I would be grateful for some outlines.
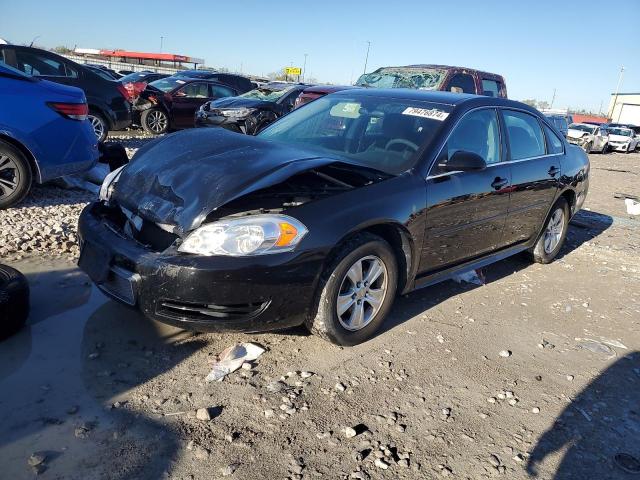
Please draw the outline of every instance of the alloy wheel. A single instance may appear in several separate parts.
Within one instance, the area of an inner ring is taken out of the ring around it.
[[[564,210],[561,208],[557,208],[553,213],[546,227],[544,235],[544,247],[545,253],[550,254],[556,249],[562,237],[565,222],[564,219]]]
[[[166,130],[167,125],[168,121],[167,116],[162,111],[156,110],[148,115],[146,120],[148,128],[155,133],[161,133]]]
[[[356,331],[366,327],[375,317],[380,310],[387,294],[388,286],[388,274],[386,265],[379,257],[371,255],[357,260],[346,273],[341,283],[336,302],[336,312],[340,323],[346,330]]]
[[[20,182],[20,174],[17,163],[10,157],[6,155],[0,155],[0,197],[4,196],[8,196],[15,192]]]
[[[96,116],[89,114],[88,117],[95,134],[98,139],[102,139],[105,133],[105,128],[106,128],[102,119]]]

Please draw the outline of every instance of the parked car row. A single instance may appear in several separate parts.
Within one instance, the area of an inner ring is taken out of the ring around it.
[[[635,131],[631,126],[615,124],[595,124],[594,123],[573,123],[568,126],[568,131],[566,137],[569,142],[582,148],[588,153],[595,152],[602,153],[606,153],[610,151],[617,151],[628,153],[636,150],[640,144],[640,134]]]

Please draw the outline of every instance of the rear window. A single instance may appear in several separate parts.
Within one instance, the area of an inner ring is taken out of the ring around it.
[[[483,94],[486,96],[495,97],[499,97],[499,87],[498,82],[494,80],[482,79]]]

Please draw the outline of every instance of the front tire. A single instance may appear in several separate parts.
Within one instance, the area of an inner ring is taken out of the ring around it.
[[[13,146],[4,142],[0,141],[0,210],[14,205],[23,200],[30,190],[32,182],[32,173],[30,165],[24,154]]]
[[[543,230],[539,238],[530,253],[533,261],[537,263],[546,264],[551,263],[559,253],[563,245],[566,238],[568,227],[570,213],[568,204],[565,198],[561,197],[553,206],[545,222]]]
[[[601,149],[601,154],[607,154],[610,150],[608,143],[605,143],[603,146],[602,151]]]
[[[311,332],[334,344],[348,346],[359,344],[371,338],[383,323],[393,304],[396,292],[398,276],[398,267],[394,253],[389,244],[380,237],[367,233],[361,233],[344,243],[338,250],[324,272],[320,284],[320,292],[315,316],[307,320],[306,325]]]
[[[588,154],[591,152],[592,144],[590,141],[583,146],[584,151]]]
[[[163,110],[156,108],[151,108],[153,109],[144,110],[141,115],[141,123],[144,130],[146,132],[153,135],[160,135],[168,132],[169,126],[169,119],[167,113]]]

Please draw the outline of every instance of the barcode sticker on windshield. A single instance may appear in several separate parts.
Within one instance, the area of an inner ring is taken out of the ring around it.
[[[440,121],[444,121],[448,117],[449,113],[436,109],[426,109],[411,107],[407,107],[401,114],[408,115],[417,116],[436,120]]]

